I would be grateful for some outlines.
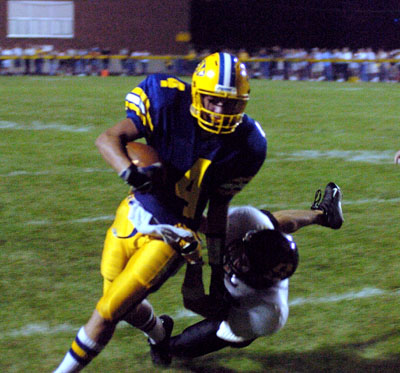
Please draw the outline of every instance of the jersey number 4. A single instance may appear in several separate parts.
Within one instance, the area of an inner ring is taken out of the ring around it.
[[[199,158],[193,166],[185,174],[183,178],[179,180],[176,184],[176,195],[181,198],[185,201],[185,206],[183,211],[183,215],[188,218],[193,219],[195,215],[199,199],[201,188],[202,183],[206,172],[212,161],[210,160]]]

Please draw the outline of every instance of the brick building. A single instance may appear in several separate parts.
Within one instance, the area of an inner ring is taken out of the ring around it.
[[[153,54],[182,54],[187,52],[187,39],[190,26],[190,0],[84,0],[66,1],[54,0],[50,1],[40,0],[0,0],[0,48],[11,48],[17,44],[24,48],[30,45],[52,45],[59,50],[64,50],[70,48],[82,49],[96,47],[109,49],[113,54],[124,48],[141,51],[145,50]]]

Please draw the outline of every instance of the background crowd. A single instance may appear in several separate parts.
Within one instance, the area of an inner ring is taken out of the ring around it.
[[[305,49],[283,48],[277,46],[270,48],[262,48],[254,52],[250,52],[243,49],[235,50],[223,50],[238,55],[246,64],[252,78],[283,80],[360,81],[365,82],[400,82],[400,49],[392,50],[361,48],[353,50],[347,47],[334,49],[316,48],[309,50]],[[194,49],[190,49],[187,54],[180,56],[160,56],[152,55],[147,51],[137,51],[127,48],[117,51],[113,51],[109,48],[94,47],[90,49],[69,49],[62,51],[56,51],[52,45],[21,47],[17,45],[13,48],[0,48],[0,75],[74,75],[78,76],[97,75],[143,75],[156,72],[168,72],[179,75],[191,75],[196,65],[211,50],[204,50],[199,52]]]

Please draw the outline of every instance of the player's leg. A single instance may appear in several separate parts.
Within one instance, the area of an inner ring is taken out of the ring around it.
[[[98,355],[113,335],[117,321],[113,320],[108,321],[100,315],[98,311],[95,309],[86,325],[80,328],[69,350],[60,364],[54,373],[66,373],[77,372],[84,368],[94,357]],[[117,210],[116,217],[112,226],[107,232],[103,250],[102,263],[109,262],[107,277],[104,278],[103,293],[104,295],[111,285],[113,280],[123,269],[128,260],[128,257],[120,240],[113,234],[112,230],[116,227],[125,227],[128,225],[124,221],[123,216],[127,211],[127,203],[125,199]],[[107,256],[113,260],[106,260]]]
[[[154,314],[154,310],[150,302],[145,299],[140,304],[135,307],[123,317],[123,320],[127,322],[136,328],[142,331],[153,343],[157,343],[162,341],[165,336],[165,332],[162,320]]]
[[[102,263],[102,274],[104,278],[104,293],[90,319],[86,325],[80,329],[70,349],[56,371],[66,373],[79,371],[91,361],[104,347],[111,338],[115,329],[116,324],[122,319],[126,318],[129,322],[145,332],[152,341],[158,342],[166,336],[162,319],[155,317],[151,305],[143,301],[148,293],[157,288],[181,265],[182,259],[174,249],[161,240],[156,240],[138,233],[127,239],[118,238],[114,233],[116,229],[125,236],[127,232],[132,232],[132,228],[125,220],[127,204],[125,200],[117,211],[116,219],[113,225],[108,231],[103,252]]]
[[[171,355],[182,358],[190,358],[202,356],[212,352],[214,352],[228,346],[235,347],[244,347],[249,345],[254,339],[242,342],[230,342],[220,338],[217,335],[221,322],[217,320],[208,320],[206,319],[195,324],[187,328],[180,334],[171,338],[169,345]]]
[[[339,186],[332,182],[331,182],[326,186],[323,197],[321,191],[322,190],[317,190],[314,201],[311,207],[311,210],[283,210],[272,213],[275,218],[278,222],[281,230],[286,233],[292,233],[303,227],[314,224],[325,226],[334,229],[339,229],[343,223],[344,220],[341,206],[342,194]]]
[[[176,271],[182,263],[181,257],[168,245],[164,242],[139,233],[132,234],[134,228],[131,222],[126,218],[129,212],[129,196],[121,205],[118,210],[115,222],[107,234],[102,258],[101,271],[104,279],[104,295],[109,294],[99,302],[98,307],[103,309],[104,314],[116,311],[107,311],[108,306],[118,310],[118,319],[123,319],[149,336],[150,341],[157,342],[163,339],[165,334],[163,320],[155,316],[152,306],[146,299],[140,302],[147,294],[156,290],[164,283],[166,279]],[[120,236],[129,238],[121,239]]]
[[[107,320],[122,319],[144,332],[148,336],[150,344],[158,344],[168,337],[172,331],[172,326],[168,317],[156,317],[150,303],[143,299],[150,293],[155,291],[183,264],[183,260],[173,248],[162,240],[150,238],[149,236],[142,236],[136,241],[139,248],[135,254],[130,259],[123,270],[112,282],[108,290],[100,300],[96,308],[102,317]],[[107,272],[105,267],[103,273]]]
[[[282,210],[280,211],[272,212],[272,214],[279,224],[279,228],[282,232],[287,233],[292,233],[296,232],[300,228],[314,224],[321,224],[323,215],[323,212],[319,210]]]
[[[70,349],[59,367],[55,372],[60,373],[77,372],[87,365],[105,346],[111,338],[118,322],[123,319],[127,321],[144,332],[152,343],[161,343],[172,331],[172,326],[165,327],[165,319],[155,317],[151,304],[143,300],[153,287],[159,287],[171,271],[175,271],[177,264],[181,263],[181,259],[173,248],[159,240],[149,240],[128,262],[123,271],[111,282],[105,287],[107,290],[98,303],[88,323],[80,329]]]
[[[69,373],[78,372],[84,368],[90,361],[100,353],[112,336],[115,329],[115,323],[107,322],[100,316],[96,310],[95,310],[87,324],[80,328],[69,350],[64,357],[64,358],[54,373]]]

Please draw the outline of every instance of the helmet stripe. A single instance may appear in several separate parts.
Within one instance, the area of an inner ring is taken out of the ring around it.
[[[220,60],[220,66],[219,83],[221,86],[230,87],[235,87],[235,77],[236,79],[234,65],[235,67],[235,57],[227,53],[221,53],[219,54]]]

